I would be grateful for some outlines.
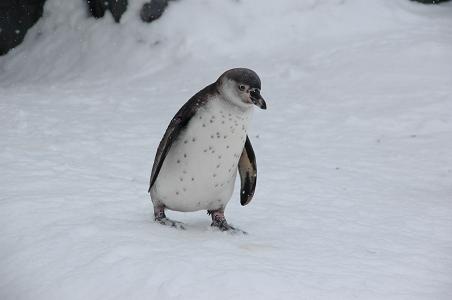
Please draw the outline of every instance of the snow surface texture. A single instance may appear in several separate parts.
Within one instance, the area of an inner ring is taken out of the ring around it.
[[[142,24],[136,14],[144,1],[132,1],[118,26],[109,15],[99,21],[88,17],[81,1],[47,1],[43,18],[29,31],[23,44],[0,59],[0,202],[0,299],[429,299],[452,299],[452,5],[426,6],[404,0],[349,0],[219,1],[191,0],[172,2],[162,18],[151,24]],[[152,222],[152,205],[146,192],[155,151],[171,117],[190,96],[214,80],[225,70],[237,66],[251,67],[261,75],[268,111],[255,111],[250,136],[257,156],[258,182],[255,198],[246,208],[239,205],[239,184],[225,213],[230,223],[247,231],[249,235],[233,235],[212,230],[206,212],[186,213],[168,212],[169,217],[187,223],[187,231],[177,231]]]

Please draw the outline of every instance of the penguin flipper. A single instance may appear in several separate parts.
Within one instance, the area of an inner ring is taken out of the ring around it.
[[[171,121],[158,147],[153,164],[148,192],[150,192],[152,187],[156,180],[165,159],[172,145],[177,139],[180,133],[187,125],[191,119],[196,113],[199,107],[205,104],[208,100],[208,96],[216,92],[216,88],[215,84],[211,84],[196,94],[185,103],[176,114]]]
[[[247,135],[243,151],[239,160],[238,167],[239,172],[241,180],[241,190],[240,195],[241,199],[240,201],[242,206],[246,205],[251,201],[254,194],[255,189],[257,180],[257,171],[256,160],[255,155],[250,141]]]
[[[179,135],[182,130],[187,124],[191,118],[196,112],[195,110],[191,110],[187,105],[184,105],[178,112],[171,121],[162,139],[159,144],[155,157],[151,175],[150,180],[149,193],[159,173],[165,159],[172,145]]]

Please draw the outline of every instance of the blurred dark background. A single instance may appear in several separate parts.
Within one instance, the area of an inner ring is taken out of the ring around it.
[[[20,44],[23,40],[29,28],[35,24],[43,14],[43,8],[46,0],[0,0],[0,55],[6,54],[9,50]],[[116,23],[120,23],[121,17],[127,8],[128,0],[78,0],[86,2],[86,10],[88,14],[96,18],[102,18],[106,13],[110,13],[113,17]],[[161,16],[171,0],[151,0],[141,7],[139,14],[143,22],[151,22],[157,19]],[[449,0],[410,0],[428,4],[436,4],[442,2],[451,1]]]

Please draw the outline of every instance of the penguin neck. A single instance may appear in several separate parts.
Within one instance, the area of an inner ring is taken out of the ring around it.
[[[239,106],[237,105],[233,102],[220,95],[218,99],[214,101],[218,103],[217,105],[222,108],[219,110],[223,110],[228,113],[237,118],[238,118],[246,123],[248,123],[250,118],[251,117],[254,110],[254,106]]]

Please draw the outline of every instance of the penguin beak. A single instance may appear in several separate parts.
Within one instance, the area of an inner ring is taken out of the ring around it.
[[[253,103],[254,104],[260,108],[265,110],[267,108],[266,103],[262,96],[260,95],[260,91],[259,89],[255,89],[250,91],[250,98]]]

